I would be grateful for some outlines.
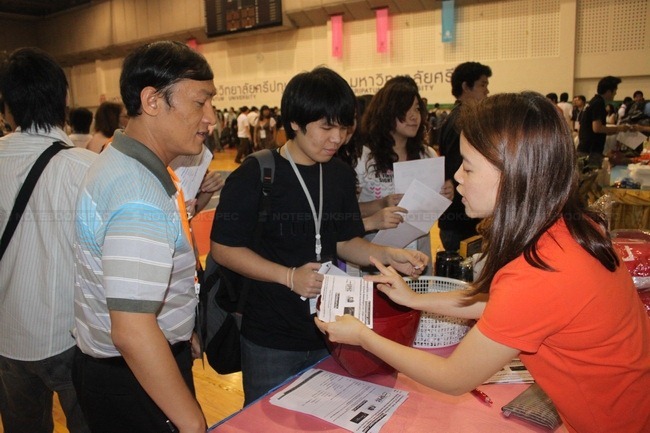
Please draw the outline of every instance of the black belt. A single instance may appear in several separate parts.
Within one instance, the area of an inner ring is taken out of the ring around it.
[[[118,366],[127,366],[126,362],[122,356],[103,358],[97,358],[86,354],[82,354],[90,361],[99,364]],[[174,344],[170,344],[170,348],[172,353],[174,357],[178,356],[186,350],[189,350],[190,346],[190,341],[183,341]]]

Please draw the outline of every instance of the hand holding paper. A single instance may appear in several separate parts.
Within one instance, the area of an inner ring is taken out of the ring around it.
[[[403,248],[416,239],[427,234],[435,222],[452,202],[416,179],[413,179],[399,205],[408,210],[408,213],[403,215],[404,221],[396,228],[388,230],[380,230],[371,242],[377,244],[391,246],[399,248]]]
[[[182,155],[177,157],[169,164],[180,180],[184,195],[188,199],[195,197],[199,191],[202,181],[212,159],[212,154],[208,148],[204,146],[202,154],[194,155]]]
[[[404,221],[395,228],[386,230],[380,230],[371,242],[377,244],[391,246],[398,248],[403,248],[418,238],[427,235],[435,222],[451,203],[449,199],[442,196],[438,191],[442,190],[444,185],[444,157],[439,158],[426,158],[418,160],[399,162],[393,164],[395,193],[403,193],[404,195],[399,203],[400,207],[407,209],[408,213],[402,215]]]
[[[319,319],[325,322],[332,322],[336,320],[336,316],[341,316],[345,314],[349,314],[357,318],[371,328],[373,327],[373,291],[372,282],[367,281],[360,277],[329,275],[326,274],[323,281],[320,298],[320,307],[317,313]]]

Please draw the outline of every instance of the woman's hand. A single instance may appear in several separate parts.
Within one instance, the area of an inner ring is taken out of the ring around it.
[[[381,275],[368,275],[364,276],[364,280],[375,282],[378,290],[384,293],[395,303],[406,306],[411,307],[415,298],[418,294],[413,291],[404,280],[400,274],[396,270],[389,266],[387,267],[382,264],[373,257],[369,259],[377,268],[381,273]]]
[[[401,200],[404,194],[391,194],[387,196],[386,196],[382,199],[383,201],[383,207],[390,207],[397,206]]]
[[[342,316],[337,316],[335,322],[324,322],[316,317],[314,320],[316,325],[323,333],[327,335],[328,339],[333,342],[361,346],[363,337],[367,332],[372,332],[367,326],[357,319],[350,315],[346,315]]]
[[[447,179],[449,180],[446,180],[441,189],[440,192],[441,195],[450,200],[453,200],[455,188],[451,179]]]
[[[389,206],[391,207],[386,207],[368,217],[363,219],[364,227],[365,231],[372,231],[386,229],[396,228],[404,219],[400,213],[406,214],[408,211],[404,208],[396,206]]]
[[[212,194],[222,189],[225,182],[221,175],[218,171],[207,171],[202,181],[200,188],[200,192],[204,193],[208,193]]]

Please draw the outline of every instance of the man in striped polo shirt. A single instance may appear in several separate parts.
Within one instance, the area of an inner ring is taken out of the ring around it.
[[[77,230],[75,314],[78,351],[73,372],[80,403],[93,432],[206,432],[206,422],[194,394],[190,340],[194,326],[197,297],[195,286],[195,259],[184,202],[177,180],[167,165],[177,156],[200,153],[210,125],[216,121],[211,103],[215,92],[211,68],[203,56],[178,42],[162,41],[141,46],[125,58],[120,79],[121,95],[130,119],[124,132],[116,132],[112,143],[98,158],[84,181],[77,205]]]

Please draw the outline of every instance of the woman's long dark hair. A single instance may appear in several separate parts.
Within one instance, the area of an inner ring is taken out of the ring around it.
[[[391,133],[396,127],[396,119],[405,120],[406,114],[413,104],[414,98],[417,98],[421,114],[421,124],[415,137],[408,138],[406,147],[408,160],[417,160],[424,151],[424,142],[427,113],[426,107],[419,93],[416,82],[410,76],[396,76],[387,81],[385,85],[377,92],[370,102],[363,116],[361,127],[363,135],[370,150],[371,160],[374,160],[374,168],[377,173],[384,173],[392,169],[393,163],[398,161],[398,157],[393,148],[395,143]]]
[[[537,244],[542,235],[562,217],[573,238],[608,270],[615,271],[619,263],[601,216],[588,208],[579,195],[575,151],[568,125],[551,102],[540,94],[532,92],[500,94],[489,97],[477,104],[463,104],[458,123],[461,132],[471,145],[501,172],[494,212],[479,225],[479,232],[483,237],[484,269],[475,285],[475,292],[487,292],[495,275],[502,267],[522,254],[531,267],[553,271],[538,253]]]

